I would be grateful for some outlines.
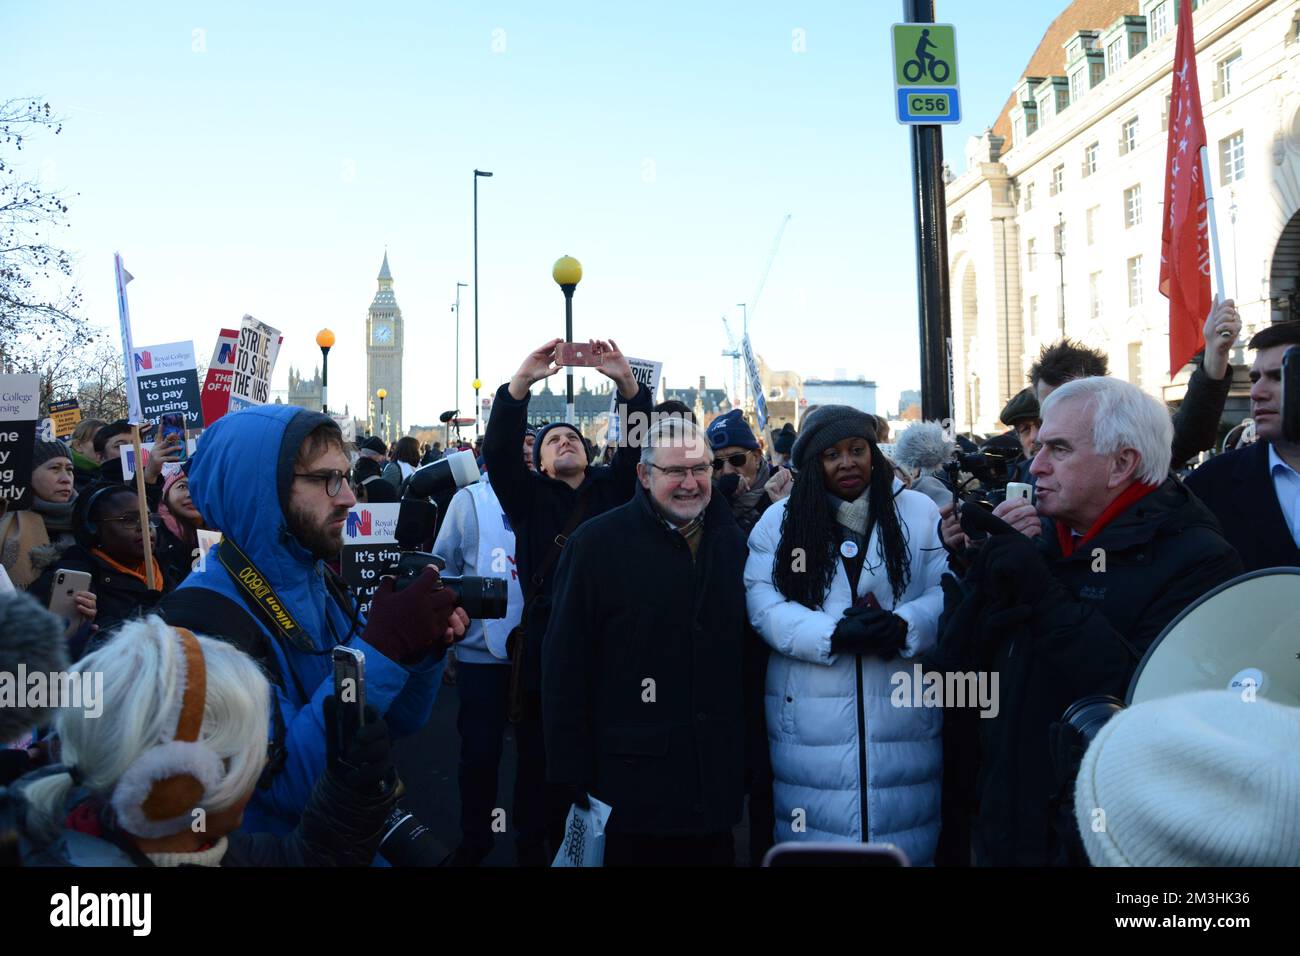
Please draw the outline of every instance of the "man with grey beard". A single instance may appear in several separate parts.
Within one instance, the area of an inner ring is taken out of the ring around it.
[[[613,807],[606,830],[605,865],[730,865],[735,858],[731,829],[740,819],[744,769],[742,658],[747,622],[743,576],[746,542],[726,502],[712,494],[710,442],[693,423],[669,417],[650,426],[638,468],[640,488],[631,502],[585,523],[571,537],[558,566],[553,610],[543,647],[543,715],[549,780],[569,788],[573,804],[586,808],[590,794]]]

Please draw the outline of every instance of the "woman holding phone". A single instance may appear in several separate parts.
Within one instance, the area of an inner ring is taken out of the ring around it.
[[[158,532],[157,556],[160,564],[165,565],[171,578],[177,583],[183,580],[192,570],[198,543],[197,530],[205,527],[202,516],[194,505],[190,496],[188,475],[183,472],[176,472],[165,479],[157,513],[161,523]]]
[[[153,520],[141,523],[136,492],[129,487],[116,484],[102,484],[88,489],[79,497],[74,516],[76,543],[65,552],[55,566],[48,567],[30,589],[34,596],[48,604],[58,571],[81,571],[90,574],[90,588],[97,601],[97,622],[101,636],[123,621],[137,617],[153,608],[164,595],[173,589],[174,582],[161,564],[155,563],[155,576],[152,586],[148,583],[145,565],[145,549],[154,546]],[[69,656],[76,660],[83,648],[70,641]]]

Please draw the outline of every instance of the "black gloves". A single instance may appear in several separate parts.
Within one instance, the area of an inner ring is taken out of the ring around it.
[[[994,535],[983,545],[970,574],[980,587],[987,588],[989,594],[1005,606],[1020,605],[1034,606],[1061,586],[1053,576],[1045,559],[1033,540],[1021,534]]]
[[[730,473],[723,476],[717,480],[718,491],[728,500],[733,499],[739,487],[740,475],[736,473]]]
[[[336,735],[338,700],[332,695],[323,700],[327,759],[326,764],[327,772],[340,784],[357,794],[378,796],[391,792],[397,782],[391,759],[391,741],[386,724],[372,705],[365,706],[365,719],[346,746],[344,752],[340,753]]]
[[[837,654],[851,654],[874,655],[886,660],[893,658],[904,648],[907,634],[907,622],[893,612],[861,605],[846,609],[831,638],[831,652]]]
[[[442,586],[437,569],[431,565],[426,567],[416,579],[401,591],[394,591],[395,579],[390,577],[383,579],[373,599],[363,639],[390,659],[406,665],[418,664],[431,650],[439,659],[445,651],[445,634],[459,598],[453,589]]]

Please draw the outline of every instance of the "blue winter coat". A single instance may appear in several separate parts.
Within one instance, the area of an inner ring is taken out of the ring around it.
[[[441,682],[443,658],[408,668],[388,658],[360,638],[366,622],[361,616],[350,640],[352,608],[344,609],[326,590],[324,566],[289,534],[285,516],[295,457],[304,436],[327,417],[293,406],[265,405],[226,415],[204,433],[190,471],[190,493],[206,524],[234,542],[264,576],[317,648],[325,651],[342,641],[366,655],[366,701],[384,715],[393,737],[414,733],[426,723]],[[274,691],[284,720],[287,762],[268,790],[258,789],[246,811],[242,828],[249,832],[289,833],[296,825],[315,782],[326,766],[322,701],[332,693],[332,667],[330,654],[310,655],[274,638],[270,640],[283,681]],[[224,567],[210,553],[203,569],[190,574],[180,587],[214,590],[244,607],[240,591]],[[270,635],[260,618],[253,618]]]

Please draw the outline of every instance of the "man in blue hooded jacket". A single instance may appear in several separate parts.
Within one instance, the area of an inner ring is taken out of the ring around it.
[[[400,593],[386,577],[374,599],[368,621],[358,614],[356,602],[324,563],[339,555],[348,509],[357,502],[347,483],[349,463],[339,428],[327,415],[295,407],[264,405],[225,416],[205,432],[190,471],[190,494],[208,526],[222,532],[223,540],[160,608],[168,622],[232,641],[260,660],[272,679],[279,710],[268,786],[258,789],[244,816],[244,830],[285,834],[294,828],[327,759],[322,701],[333,693],[331,648],[344,643],[366,655],[366,701],[383,715],[394,736],[413,733],[426,723],[439,687],[446,645],[464,634],[467,619],[453,590],[442,586],[432,566]]]

